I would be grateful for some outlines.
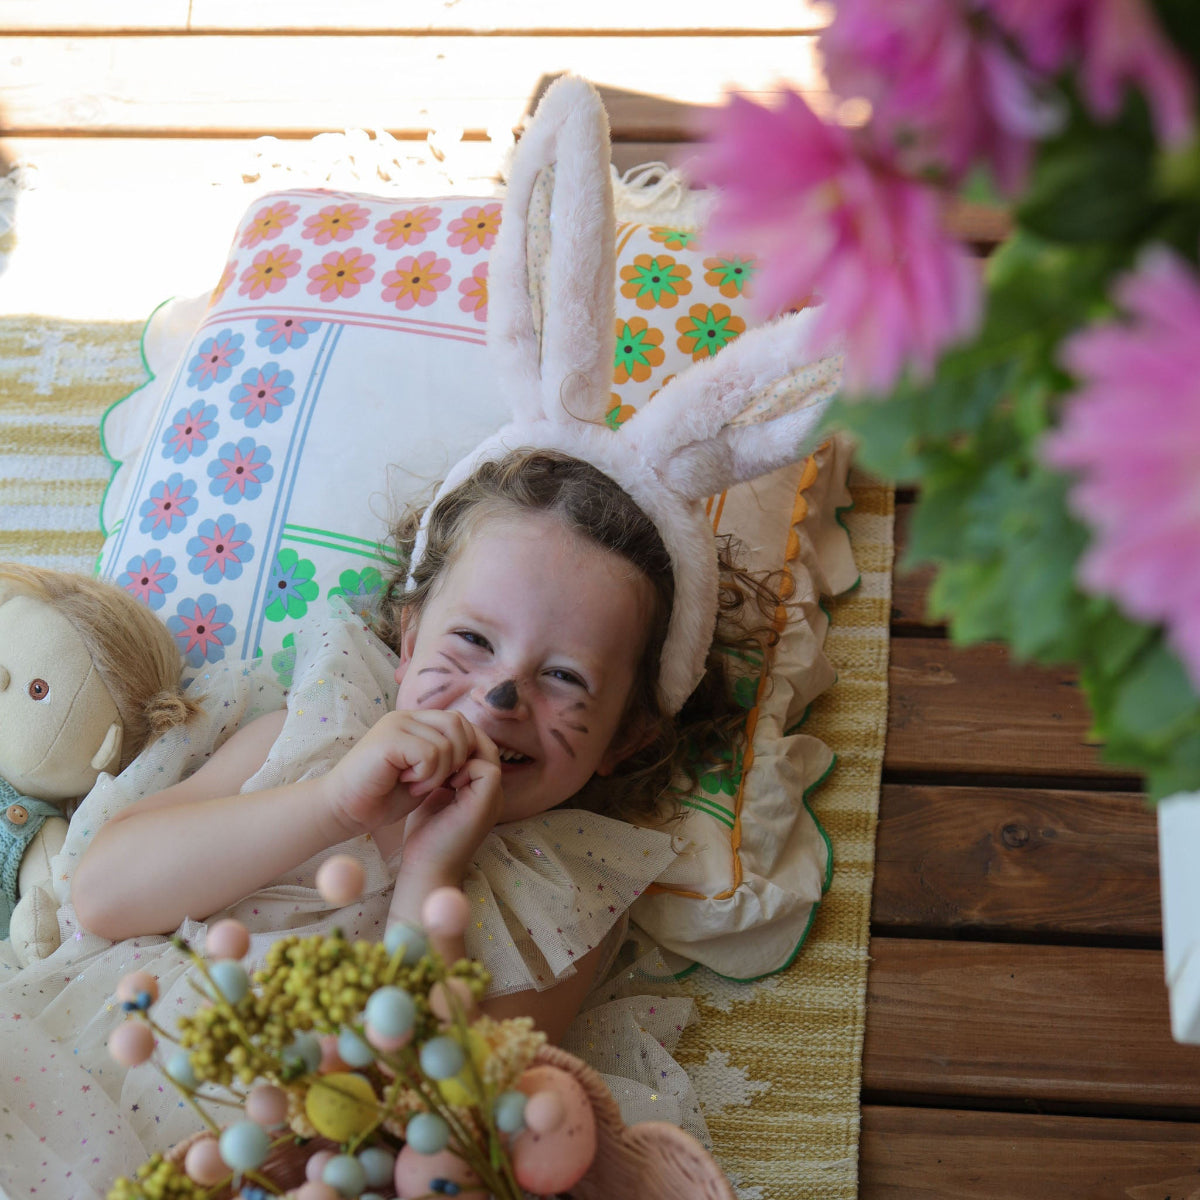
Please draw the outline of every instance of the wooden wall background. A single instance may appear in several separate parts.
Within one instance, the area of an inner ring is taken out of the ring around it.
[[[1013,667],[997,646],[954,650],[942,629],[922,624],[927,576],[898,573],[894,602],[890,722],[879,833],[863,1086],[862,1197],[963,1200],[1177,1200],[1200,1197],[1200,1050],[1170,1042],[1162,968],[1154,824],[1135,779],[1103,765],[1088,738],[1088,717],[1073,679],[1065,672]],[[56,174],[193,180],[244,158],[249,140],[266,133],[294,140],[347,127],[382,129],[409,143],[436,133],[489,172],[549,78],[568,69],[600,85],[611,115],[617,166],[686,155],[698,113],[731,85],[766,100],[787,80],[828,110],[814,41],[828,10],[812,0],[611,1],[589,6],[533,0],[290,0],[0,0],[0,125],[6,158],[29,158]],[[1003,232],[1003,215],[967,207],[954,222],[983,246]],[[899,494],[899,549],[912,496]]]

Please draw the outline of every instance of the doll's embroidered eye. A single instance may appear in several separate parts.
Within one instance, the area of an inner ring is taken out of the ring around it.
[[[36,678],[29,683],[27,690],[29,695],[33,700],[38,701],[44,700],[48,695],[50,690],[49,685],[44,679]]]

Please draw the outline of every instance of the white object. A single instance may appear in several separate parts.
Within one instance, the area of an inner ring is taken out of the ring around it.
[[[1163,800],[1157,808],[1158,819],[1164,963],[1170,999],[1171,1034],[1177,1042],[1200,1044],[1200,872],[1195,868],[1200,856],[1200,793],[1181,793]]]

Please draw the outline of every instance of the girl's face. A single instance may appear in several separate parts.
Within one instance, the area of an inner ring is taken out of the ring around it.
[[[623,559],[574,533],[552,514],[522,513],[484,518],[434,587],[422,612],[403,638],[397,709],[457,710],[500,747],[504,799],[501,820],[516,821],[547,810],[574,796],[595,773],[606,774],[638,746],[616,737],[630,697],[649,624],[652,598],[650,583]]]

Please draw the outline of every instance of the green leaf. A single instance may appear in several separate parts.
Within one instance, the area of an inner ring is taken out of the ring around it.
[[[1143,740],[1152,746],[1164,746],[1196,719],[1198,701],[1180,661],[1158,640],[1137,657],[1125,678],[1110,719],[1127,734]]]

